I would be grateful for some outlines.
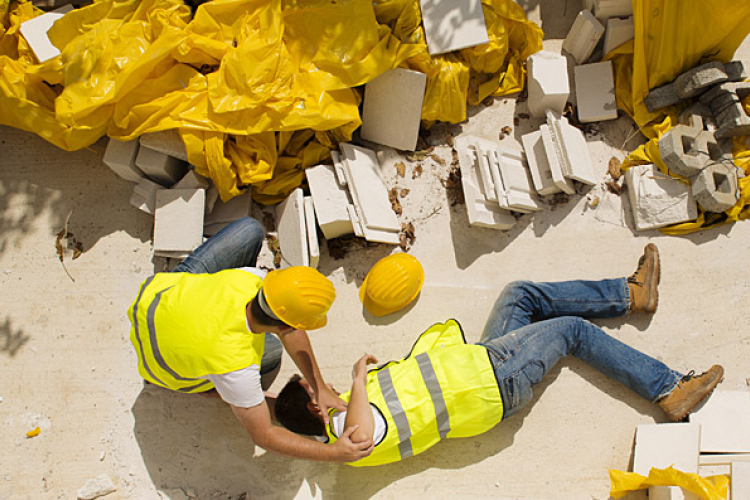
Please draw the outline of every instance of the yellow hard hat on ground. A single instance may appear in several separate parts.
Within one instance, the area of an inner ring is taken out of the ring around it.
[[[327,313],[335,298],[335,289],[331,281],[315,269],[305,266],[296,266],[288,268],[269,272],[264,280],[262,289],[265,301],[275,316],[280,320],[296,329],[305,330],[312,330],[320,328],[327,324]]]
[[[382,258],[372,267],[359,290],[359,298],[370,313],[376,316],[383,316],[397,311],[411,303],[418,295],[424,280],[424,274],[422,266],[416,258],[406,253],[398,253]]]

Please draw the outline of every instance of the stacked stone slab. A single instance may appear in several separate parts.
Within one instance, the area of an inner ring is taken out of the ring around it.
[[[599,22],[589,10],[584,9],[580,11],[562,45],[562,49],[571,55],[575,60],[577,64],[583,64],[588,60],[597,44],[604,34],[605,30],[604,26]]]
[[[154,255],[163,257],[176,258],[184,258],[203,242],[203,228],[205,204],[205,189],[159,189],[156,193],[156,205],[154,221]]]
[[[612,64],[611,60],[598,63],[581,65],[574,68],[578,119],[583,123],[616,119],[618,114],[615,96],[615,91]]]
[[[605,19],[615,17],[625,17],[632,16],[633,12],[631,0],[584,0],[583,4],[584,8],[589,10],[599,19]]]
[[[628,41],[634,38],[634,21],[632,16],[624,19],[616,18],[611,18],[607,20],[606,31],[604,37],[603,53],[606,54]]]
[[[540,51],[530,56],[527,61],[528,78],[528,106],[531,113],[536,117],[544,117],[547,110],[552,110],[558,114],[562,113],[569,96],[570,90],[568,79],[567,62],[565,58],[559,54],[544,51]]]
[[[137,183],[145,174],[136,166],[135,162],[139,148],[139,140],[124,141],[120,141],[116,139],[110,139],[108,143],[103,158],[103,162],[108,166],[120,177],[128,181]]]
[[[341,185],[338,180],[333,166],[323,164],[305,169],[305,172],[313,202],[317,221],[325,238],[331,239],[353,233],[354,229],[347,208],[351,203],[347,194],[345,185]]]
[[[279,245],[282,257],[281,267],[302,266],[309,266],[308,233],[305,214],[303,189],[297,188],[282,202],[276,206],[276,219]]]
[[[188,161],[188,155],[184,143],[176,129],[172,129],[163,131],[143,134],[139,139],[141,146],[146,147],[186,162]]]
[[[170,186],[178,181],[188,172],[188,164],[176,158],[146,147],[140,147],[135,162],[136,166],[147,176],[152,180],[166,187]]]

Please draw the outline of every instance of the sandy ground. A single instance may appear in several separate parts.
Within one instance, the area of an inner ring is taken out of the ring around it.
[[[128,204],[133,185],[117,177],[100,162],[106,140],[78,152],[65,153],[31,134],[0,126],[0,494],[0,499],[74,499],[78,488],[98,474],[108,474],[118,487],[107,499],[196,498],[200,499],[387,498],[427,497],[442,498],[605,499],[609,493],[608,469],[629,469],[635,425],[666,420],[657,408],[573,358],[558,365],[538,389],[531,406],[482,436],[444,442],[421,455],[398,464],[362,470],[340,465],[290,460],[255,448],[223,402],[143,387],[135,368],[137,360],[128,340],[129,324],[125,315],[140,282],[154,271],[151,249],[152,218]],[[627,206],[621,223],[617,203],[589,208],[590,192],[574,196],[567,202],[520,219],[517,227],[505,233],[469,227],[463,206],[451,207],[439,179],[447,177],[447,167],[431,159],[407,163],[406,177],[397,177],[392,152],[385,151],[384,175],[389,186],[411,189],[403,200],[403,222],[414,222],[417,238],[410,252],[424,264],[427,278],[419,300],[405,311],[380,319],[363,311],[356,292],[370,266],[393,249],[387,246],[359,247],[340,260],[333,260],[323,246],[320,270],[334,281],[338,296],[327,327],[310,335],[325,378],[341,389],[349,384],[351,363],[365,351],[385,360],[404,357],[419,333],[435,322],[455,317],[462,323],[469,341],[476,341],[495,298],[504,285],[516,279],[545,280],[629,276],[646,242],[656,242],[662,254],[661,302],[654,317],[635,316],[599,322],[611,335],[668,363],[673,369],[702,371],[718,361],[727,369],[721,389],[745,389],[750,342],[743,318],[750,301],[747,256],[750,238],[745,222],[682,237],[665,236],[656,231],[634,233]],[[499,99],[471,110],[468,121],[450,128],[452,133],[496,139],[502,126],[514,127],[502,144],[520,149],[520,135],[539,126],[536,120],[524,120],[515,128],[512,117],[527,110],[513,98]],[[621,150],[633,126],[628,117],[601,124],[601,134],[587,138],[602,178],[612,155],[622,158],[643,139],[638,134]],[[578,7],[551,2],[529,5],[530,16],[547,18],[545,48],[557,51]],[[84,246],[84,252],[75,262],[66,256],[67,275],[55,252],[55,239],[70,213],[69,229]],[[439,126],[431,135],[436,154],[450,163],[451,151]],[[285,356],[276,391],[294,371],[294,364]],[[749,64],[750,45],[746,43],[737,55]],[[27,439],[26,432],[40,426],[40,436]],[[422,175],[413,174],[419,162]]]

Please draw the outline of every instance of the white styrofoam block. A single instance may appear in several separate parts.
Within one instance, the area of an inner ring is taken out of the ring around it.
[[[306,196],[304,199],[304,211],[307,235],[309,258],[309,263],[310,267],[317,268],[319,263],[320,253],[317,233],[315,212],[313,200],[311,196]]]
[[[512,228],[515,223],[515,219],[509,211],[501,209],[497,203],[488,201],[483,191],[483,187],[478,172],[478,161],[470,145],[470,139],[467,135],[455,138],[454,146],[458,153],[461,170],[462,185],[469,222],[472,226],[504,230]]]
[[[731,462],[731,498],[735,500],[746,499],[750,498],[750,462]]]
[[[489,40],[481,0],[420,0],[422,21],[429,53],[433,55],[457,50],[488,42]]]
[[[304,196],[301,188],[297,188],[282,202],[276,208],[277,228],[279,244],[282,256],[282,267],[299,266],[309,266],[309,259],[308,240],[304,210]]]
[[[540,126],[540,131],[545,153],[549,167],[549,171],[551,176],[552,182],[558,189],[567,194],[575,194],[575,188],[572,183],[572,181],[565,177],[562,166],[563,162],[562,153],[556,139],[553,136],[549,125],[544,124]]]
[[[690,186],[683,183],[660,172],[654,164],[633,166],[625,172],[628,190],[635,226],[638,231],[658,228],[695,219],[698,215],[696,202],[693,198]]]
[[[539,195],[548,195],[561,192],[561,189],[553,182],[552,175],[542,139],[542,134],[540,130],[523,135],[521,138],[534,187]]]
[[[204,177],[197,174],[194,170],[190,170],[176,183],[170,189],[202,189],[207,190],[210,186],[209,180]]]
[[[336,238],[347,234],[351,234],[354,230],[347,208],[350,204],[346,189],[340,186],[337,180],[334,167],[324,164],[306,168],[305,172],[314,205],[317,221],[326,239]]]
[[[137,208],[149,214],[154,214],[156,209],[156,193],[164,188],[160,185],[155,183],[144,177],[143,176],[134,187],[133,193],[131,196],[130,203]]]
[[[625,17],[632,16],[633,12],[631,0],[595,0],[593,12],[597,19],[606,19],[614,17]]]
[[[424,73],[402,68],[396,68],[387,71],[366,84],[363,104],[362,123],[360,134],[363,139],[371,141],[398,149],[412,151],[416,149],[421,119],[421,113],[427,77]]]
[[[750,453],[750,394],[746,391],[715,391],[701,408],[690,414],[689,421],[701,424],[701,443],[700,452],[705,453]]]
[[[577,64],[583,64],[588,60],[597,44],[605,32],[605,27],[594,16],[589,10],[583,9],[577,16],[569,32],[562,45],[562,49],[571,55],[575,60]]]
[[[606,54],[628,41],[634,38],[634,21],[632,16],[628,17],[629,18],[622,19],[614,17],[607,20],[606,31],[604,37],[603,53]]]
[[[102,161],[107,165],[120,177],[128,181],[137,182],[145,175],[135,164],[135,160],[139,149],[139,140],[123,141],[110,138]]]
[[[24,22],[20,26],[20,32],[28,43],[38,62],[42,63],[60,54],[59,50],[51,43],[47,35],[47,31],[51,28],[54,23],[73,9],[73,5],[66,5],[54,11],[46,13]]]
[[[175,129],[171,129],[162,131],[142,134],[139,139],[141,145],[162,153],[179,159],[188,163],[188,157],[185,145],[180,136],[179,132]]]
[[[365,226],[373,230],[400,231],[400,224],[391,206],[388,195],[388,190],[381,174],[378,160],[374,151],[347,143],[341,143],[340,147],[345,161],[347,180],[354,204]]]
[[[226,202],[219,199],[215,203],[212,211],[205,216],[204,225],[230,223],[241,218],[247,217],[251,215],[252,200],[249,188],[243,193],[230,199]]]
[[[570,93],[567,64],[566,58],[556,53],[541,51],[531,55],[527,60],[528,80],[528,98],[527,102],[530,112],[536,117],[543,117],[547,110],[553,110],[560,115],[563,111]]]
[[[178,252],[191,252],[203,242],[203,223],[205,207],[205,189],[161,189],[156,192],[156,203],[153,244],[155,255],[159,255],[162,251],[171,253]]]
[[[638,425],[636,430],[633,472],[647,477],[651,468],[666,468],[672,466],[676,469],[688,473],[697,473],[699,464],[699,448],[701,429],[700,424],[692,423],[642,424]]]
[[[576,180],[588,185],[596,185],[598,180],[594,173],[593,167],[584,134],[581,130],[571,125],[565,117],[558,118],[553,113],[547,112],[547,121],[549,130],[558,153],[558,158],[563,174],[566,178]]]
[[[139,149],[136,159],[136,165],[152,180],[165,186],[169,186],[175,183],[184,176],[187,171],[187,164],[179,159],[169,156],[149,148],[142,146]]]
[[[606,61],[598,63],[576,66],[574,70],[577,102],[577,112],[579,120],[583,123],[616,119],[618,115],[612,67],[612,61]]]

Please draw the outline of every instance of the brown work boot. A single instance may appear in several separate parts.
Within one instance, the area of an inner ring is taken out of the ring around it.
[[[718,365],[714,365],[707,371],[695,377],[694,370],[687,374],[668,395],[660,399],[657,403],[672,421],[682,421],[695,406],[709,396],[722,379],[724,372],[723,366]]]
[[[644,253],[639,260],[638,267],[635,273],[628,278],[628,284],[630,295],[630,311],[635,312],[654,313],[658,304],[658,286],[660,279],[660,263],[658,249],[652,242],[644,247]]]

